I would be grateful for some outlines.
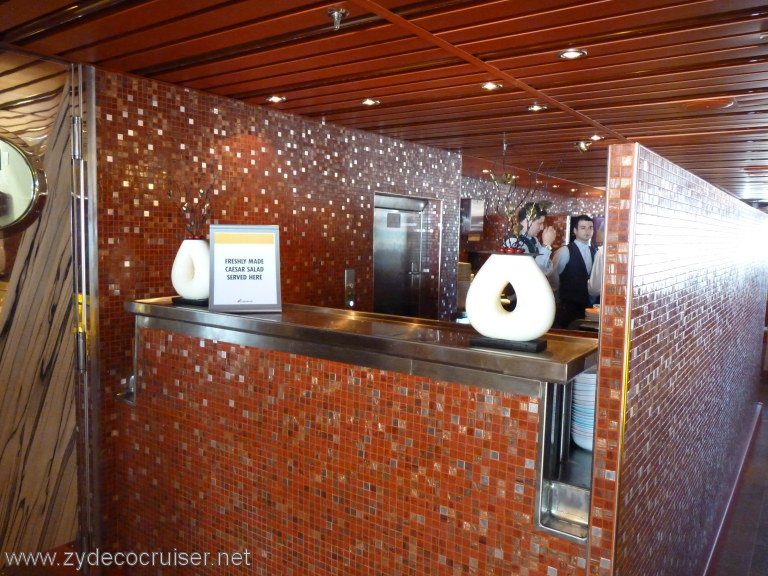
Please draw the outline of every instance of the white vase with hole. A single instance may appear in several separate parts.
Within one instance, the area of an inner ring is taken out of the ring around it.
[[[479,333],[488,338],[520,342],[536,340],[550,329],[554,321],[556,308],[554,294],[546,277],[530,254],[515,254],[493,253],[476,274],[470,285],[466,299],[466,312],[469,322]],[[513,310],[509,311],[502,306],[501,295],[509,283],[513,287],[516,297],[516,304]]]
[[[172,284],[178,295],[186,300],[197,301],[202,301],[207,299],[209,295],[210,273],[210,254],[208,240],[201,238],[186,238],[182,242],[174,260],[171,273]]]

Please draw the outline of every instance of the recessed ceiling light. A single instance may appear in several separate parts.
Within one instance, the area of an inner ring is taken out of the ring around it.
[[[587,51],[582,49],[570,48],[565,50],[558,53],[558,57],[562,59],[569,60],[573,60],[585,57],[587,56]]]
[[[271,95],[273,96],[269,96],[266,100],[271,103],[278,103],[282,102],[286,100],[286,97],[277,95]]]
[[[481,85],[481,88],[488,91],[492,91],[500,89],[503,85],[501,83],[489,81]]]
[[[366,106],[376,106],[382,103],[378,100],[369,98],[366,98],[366,99],[362,101],[362,104]]]
[[[548,106],[537,103],[535,103],[527,107],[528,112],[529,111],[534,112],[542,111],[547,109],[547,107]]]
[[[602,140],[604,137],[598,134],[593,134],[590,138],[590,140],[595,141],[595,142],[598,141]]]

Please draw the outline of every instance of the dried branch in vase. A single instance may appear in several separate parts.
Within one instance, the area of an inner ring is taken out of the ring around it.
[[[192,184],[189,184],[183,189],[181,184],[174,180],[171,181],[168,193],[169,199],[174,200],[174,196],[180,203],[180,207],[185,219],[185,229],[188,238],[193,238],[197,239],[204,238],[204,227],[208,220],[211,212],[210,195],[214,188],[215,179],[212,179],[210,184],[204,188],[199,186],[195,190]]]
[[[519,215],[522,208],[533,194],[542,191],[540,171],[533,172],[528,171],[529,185],[524,188],[525,192],[516,203],[512,202],[520,182],[520,176],[507,173],[503,174],[501,180],[506,186],[506,191],[502,189],[502,182],[490,171],[489,176],[496,191],[496,212],[503,215],[507,223],[506,229],[498,243],[500,247],[506,245],[509,238],[516,238],[509,248],[513,250],[523,247],[519,237],[529,231],[522,229]],[[527,220],[530,223],[534,214],[526,214]],[[538,202],[539,207],[546,203],[545,210],[550,203]]]

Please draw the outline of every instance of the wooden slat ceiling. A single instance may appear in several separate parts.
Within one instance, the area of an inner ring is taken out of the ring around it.
[[[482,169],[534,171],[597,188],[605,187],[608,144],[637,141],[736,196],[761,208],[768,203],[768,6],[764,0],[539,0],[530,3],[513,0],[354,0],[334,2],[291,0],[95,0],[76,3],[64,0],[4,0],[0,41],[25,50],[211,92],[254,104],[462,153],[466,174],[483,178]],[[558,58],[558,52],[569,47],[587,50],[586,58],[570,61]],[[574,145],[595,135],[603,137],[583,153]],[[335,31],[329,8],[347,11]],[[493,93],[480,89],[487,80],[502,84]],[[546,104],[546,111],[527,111],[532,103]],[[266,99],[275,93],[286,99],[271,105]],[[381,102],[370,108],[361,104],[367,97]]]

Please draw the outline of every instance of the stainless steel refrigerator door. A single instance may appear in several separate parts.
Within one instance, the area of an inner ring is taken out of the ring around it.
[[[422,314],[423,289],[422,276],[423,234],[423,211],[418,211],[376,207],[374,218],[374,312],[416,317]]]

